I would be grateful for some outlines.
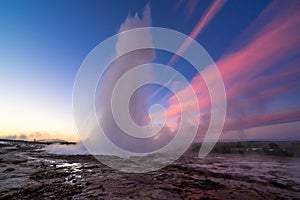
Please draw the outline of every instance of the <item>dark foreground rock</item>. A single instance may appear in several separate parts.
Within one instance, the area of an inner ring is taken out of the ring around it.
[[[297,177],[283,179],[289,175],[281,175],[287,170],[283,167],[297,166],[297,160],[286,160],[282,162],[281,170],[276,170],[273,165],[269,168],[265,166],[255,166],[255,162],[261,163],[256,160],[250,161],[254,158],[246,158],[249,162],[244,163],[239,161],[232,162],[225,158],[219,156],[212,156],[204,160],[199,160],[193,155],[186,155],[173,164],[160,170],[143,174],[125,173],[114,170],[98,162],[93,156],[87,155],[55,155],[46,153],[42,149],[44,145],[30,145],[0,144],[0,199],[295,199],[299,198],[300,186]],[[263,167],[265,172],[260,174],[259,167]],[[293,174],[299,174],[296,170]],[[290,162],[286,166],[286,162]]]

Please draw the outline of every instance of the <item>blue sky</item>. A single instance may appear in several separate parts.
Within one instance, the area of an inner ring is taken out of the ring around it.
[[[117,33],[121,25],[127,17],[137,12],[141,15],[148,1],[137,0],[133,1],[57,1],[36,1],[32,0],[20,1],[1,0],[0,5],[0,90],[1,94],[0,105],[0,135],[24,134],[32,134],[36,132],[46,133],[58,138],[62,135],[66,138],[76,137],[74,129],[72,113],[72,90],[77,71],[87,54],[98,44],[109,37]],[[258,24],[255,28],[247,29],[272,2],[268,1],[241,1],[233,0],[227,2],[217,14],[195,39],[207,50],[214,60],[219,60],[247,44],[256,33],[262,28],[264,24]],[[193,30],[213,1],[204,0],[199,2],[185,1],[174,1],[168,0],[163,3],[159,1],[150,1],[152,21],[153,26],[173,29],[189,35]],[[266,100],[266,110],[279,111],[299,110],[299,89],[295,85],[296,89],[285,93],[285,97],[274,96],[273,100]],[[273,65],[259,75],[266,75],[283,73],[279,65]],[[294,50],[290,57],[286,56],[279,62],[287,64],[299,58],[299,50]],[[183,60],[172,66],[187,74],[191,82],[194,74],[193,70],[188,71],[182,66]],[[166,62],[170,56],[162,53],[157,60],[161,62]],[[300,116],[296,114],[291,120],[297,120]],[[291,78],[296,80],[300,76],[296,75]],[[299,48],[299,41],[295,40]],[[287,5],[293,1],[287,1]]]

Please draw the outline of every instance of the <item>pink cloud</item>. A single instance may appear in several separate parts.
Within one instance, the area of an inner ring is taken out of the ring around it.
[[[263,102],[267,102],[278,97],[283,94],[294,89],[299,89],[300,85],[298,80],[294,80],[296,75],[300,73],[299,64],[299,59],[288,65],[282,70],[267,73],[265,72],[272,69],[280,63],[285,63],[300,54],[300,22],[299,3],[296,1],[285,2],[279,1],[274,1],[266,8],[247,30],[251,35],[243,33],[244,41],[249,41],[242,47],[221,57],[216,63],[222,76],[226,88],[228,108],[228,113],[231,114],[237,112],[244,113],[242,121],[234,116],[228,116],[225,126],[226,129],[235,129],[259,126],[264,124],[273,123],[286,120],[299,120],[300,115],[300,111],[286,111],[282,112],[272,111],[266,111],[260,106]],[[184,89],[175,94],[186,97],[186,101],[181,103],[181,109],[176,99],[175,95],[167,99],[170,105],[167,111],[167,117],[174,117],[179,116],[181,111],[190,105],[198,102],[200,111],[210,108],[210,97],[205,83],[200,75],[193,77],[191,85],[197,95],[198,99],[191,99],[188,91]],[[224,4],[224,1],[215,1],[194,29],[190,35],[193,39],[202,31],[205,26],[216,14]],[[208,81],[213,81],[217,78],[208,68],[204,72]],[[185,51],[189,46],[190,42],[185,42],[178,51],[178,53]],[[248,114],[246,108],[257,107],[258,112],[254,114]],[[176,55],[170,60],[170,64],[176,60]],[[264,72],[269,75],[263,75]],[[235,47],[240,45],[238,43]]]
[[[187,7],[187,12],[186,19],[184,20],[189,20],[192,15],[193,15],[198,3],[200,2],[197,0],[188,0],[187,2],[186,9]]]
[[[232,130],[243,129],[252,127],[256,127],[271,124],[275,124],[284,122],[299,121],[300,119],[300,110],[295,110],[293,111],[285,111],[269,113],[265,113],[253,116],[247,116],[241,119],[232,118],[228,120],[227,121],[224,130]]]
[[[183,3],[185,1],[181,0],[178,0],[173,9],[173,12],[176,12]]]
[[[216,15],[219,11],[224,5],[226,1],[224,0],[216,0],[208,9],[201,18],[198,23],[190,34],[189,36],[193,39],[195,39],[201,32],[206,26]],[[192,41],[190,40],[186,40],[170,60],[168,64],[168,65],[172,65],[178,58],[179,57],[175,54],[182,54],[190,45]]]
[[[189,36],[193,39],[195,39],[201,32],[210,21],[216,16],[219,11],[224,5],[226,2],[226,0],[215,0],[213,3],[207,10],[200,19],[198,23],[190,34]],[[181,54],[190,46],[192,41],[190,40],[186,40],[168,62],[168,66],[170,66],[178,59],[178,55],[176,54]],[[193,14],[194,10],[192,10],[196,7],[196,3],[194,3],[199,1],[190,0],[188,3],[189,13]],[[152,95],[150,95],[149,99],[152,99],[163,89],[161,88],[155,91]],[[179,6],[181,6],[183,2],[184,1],[178,1],[175,7],[177,11]],[[169,85],[173,80],[176,76],[176,74],[165,84]]]

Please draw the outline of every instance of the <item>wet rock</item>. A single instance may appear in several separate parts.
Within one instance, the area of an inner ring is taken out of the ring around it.
[[[275,180],[269,180],[269,183],[274,186],[282,189],[292,189],[288,186],[290,185],[283,184]]]
[[[67,172],[59,171],[52,171],[48,170],[50,171],[40,171],[32,174],[30,177],[32,179],[40,181],[41,180],[47,179],[60,178],[64,178],[68,176],[69,174]]]
[[[248,170],[252,169],[252,167],[245,165],[240,165],[240,168]]]
[[[13,168],[7,168],[2,172],[10,172],[16,170]]]
[[[54,198],[56,199],[60,199],[72,196],[81,192],[82,191],[80,187],[73,186],[65,184],[41,184],[43,185],[32,186],[28,187],[16,194],[13,195],[16,197],[20,197],[28,199],[31,198],[37,198],[35,197],[42,198],[47,198],[50,196],[56,197]]]
[[[293,177],[287,175],[289,171],[284,171],[287,174],[282,174],[279,170],[283,167],[289,167],[294,166],[292,162],[285,164],[287,161],[281,162],[280,168],[273,167],[266,173],[257,173],[261,170],[252,165],[253,157],[251,162],[247,162],[247,158],[243,158],[242,162],[238,159],[231,156],[224,158],[224,155],[210,156],[202,160],[196,159],[188,155],[179,159],[173,164],[157,171],[140,174],[119,172],[108,167],[98,162],[93,156],[65,155],[54,155],[41,151],[35,147],[29,147],[25,150],[21,144],[19,150],[9,151],[1,151],[1,171],[3,172],[10,168],[15,169],[14,173],[0,173],[0,185],[7,187],[0,187],[0,199],[297,199],[300,188],[300,183],[296,179],[299,173],[294,173],[296,177],[292,182]],[[122,162],[125,160],[114,157],[115,162]],[[261,163],[265,163],[265,158],[263,158]],[[109,159],[109,155],[103,158]],[[267,171],[268,167],[263,169]],[[298,170],[295,166],[293,169]]]

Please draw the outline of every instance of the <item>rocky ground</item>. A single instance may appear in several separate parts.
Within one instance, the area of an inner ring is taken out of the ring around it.
[[[239,170],[245,170],[238,173],[231,172],[225,161],[221,162],[215,157],[208,158],[205,162],[192,158],[196,155],[185,155],[173,164],[158,171],[141,174],[125,173],[114,170],[102,164],[92,156],[88,155],[56,155],[47,153],[41,149],[45,145],[39,144],[6,143],[2,142],[0,145],[0,199],[300,199],[300,183],[295,179],[287,180],[279,178],[279,172],[269,170],[268,175],[262,174],[251,177],[251,170],[255,170],[252,165],[247,165],[239,164]],[[218,170],[223,168],[227,170]]]

